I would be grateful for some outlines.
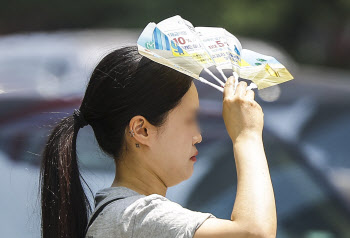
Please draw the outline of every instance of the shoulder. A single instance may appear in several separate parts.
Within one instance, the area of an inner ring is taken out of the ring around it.
[[[157,194],[153,194],[138,199],[124,210],[124,215],[130,216],[131,215],[136,215],[140,217],[140,216],[148,214],[151,214],[156,216],[160,214],[172,213],[172,214],[176,213],[183,214],[203,214],[203,213],[195,211],[190,210],[184,207],[177,203],[172,201],[165,197]]]
[[[171,208],[181,208],[183,207],[179,204],[170,200],[167,198],[161,195],[157,194],[150,194],[152,195],[145,196],[137,200],[127,208],[125,212],[131,211],[136,209],[138,211],[143,209],[146,208],[150,209],[151,208],[155,208],[162,207],[170,209]]]
[[[205,213],[197,211],[193,211],[184,207],[177,203],[172,201],[165,197],[157,194],[152,194],[139,199],[126,208],[122,215],[122,220],[132,226],[132,231],[133,237],[164,237],[164,234],[167,234],[166,237],[192,237],[198,227],[208,218],[216,218],[212,213]]]
[[[144,198],[146,195],[138,195],[136,196],[132,196],[121,199],[116,200],[108,204],[98,215],[94,221],[89,228],[87,235],[95,237],[119,237],[126,234],[126,237],[131,237],[130,232],[132,229],[132,224],[131,220],[127,218],[127,219],[123,218],[123,211],[139,200]]]

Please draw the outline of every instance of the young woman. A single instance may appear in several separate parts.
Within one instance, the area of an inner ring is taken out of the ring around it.
[[[44,149],[41,171],[42,227],[42,236],[46,238],[79,237],[102,238],[116,237],[153,238],[169,237],[222,238],[276,237],[277,224],[274,194],[262,140],[263,120],[262,108],[254,99],[254,91],[246,90],[247,84],[242,80],[234,91],[233,77],[229,78],[225,84],[223,96],[223,118],[229,135],[232,140],[236,166],[238,183],[236,198],[232,212],[231,220],[220,219],[211,214],[187,209],[165,197],[168,188],[188,179],[193,173],[194,160],[190,158],[197,155],[196,144],[202,140],[196,116],[199,105],[198,94],[192,78],[173,69],[154,62],[139,54],[136,46],[119,48],[105,56],[96,67],[92,74],[79,110],[75,110],[73,115],[63,118],[53,130]],[[102,150],[114,159],[116,167],[115,178],[110,187],[99,190],[95,197],[95,209],[91,215],[91,208],[82,186],[76,152],[76,140],[79,129],[86,125],[90,125]]]

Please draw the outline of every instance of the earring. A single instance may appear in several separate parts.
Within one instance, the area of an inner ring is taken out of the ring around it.
[[[129,132],[132,138],[134,135],[136,134],[132,131],[134,130],[130,130]],[[138,149],[140,147],[138,143],[135,144]]]
[[[132,138],[134,135],[136,134],[132,131],[134,130],[130,130],[129,132]],[[142,120],[142,125],[141,123],[140,128],[142,128],[143,122]]]
[[[134,135],[136,134],[132,131],[134,130],[130,130],[129,132],[132,138]],[[140,147],[138,143],[135,144],[137,148],[141,148]],[[142,128],[143,122],[142,123],[140,126],[140,128]]]
[[[136,134],[132,131],[134,130],[130,130],[129,132],[132,138],[134,135]]]

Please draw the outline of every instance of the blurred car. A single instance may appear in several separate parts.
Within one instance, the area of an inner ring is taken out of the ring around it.
[[[350,219],[350,211],[344,199],[323,173],[308,163],[308,160],[300,149],[282,140],[265,128],[263,135],[264,146],[274,189],[278,221],[277,237],[287,238],[302,237],[308,238],[313,237],[350,237],[349,223]],[[194,176],[195,184],[190,190],[184,204],[188,209],[210,212],[221,218],[230,219],[237,189],[237,177],[231,139],[226,136],[222,136],[209,145],[198,146],[199,154],[198,158],[199,163],[207,163],[195,169]],[[210,124],[207,124],[207,130],[210,130]],[[224,134],[224,127],[221,132]],[[198,169],[202,171],[197,173]]]
[[[346,173],[328,172],[348,168],[348,148],[347,144],[350,140],[347,126],[350,97],[350,84],[346,80],[350,74],[329,70],[312,70],[308,67],[299,66],[279,49],[265,43],[242,38],[243,47],[274,56],[290,70],[295,79],[266,89],[256,91],[256,99],[264,111],[264,144],[275,193],[278,219],[278,238],[303,237],[309,238],[338,237],[350,237],[349,224],[350,212],[344,179]],[[17,35],[0,39],[0,49],[5,50],[7,45],[16,40],[19,49],[16,54],[17,60],[6,62],[7,57],[0,58],[0,98],[0,160],[1,192],[7,195],[1,197],[0,202],[4,208],[0,214],[0,220],[6,220],[6,226],[1,230],[5,237],[40,237],[40,208],[38,188],[40,156],[49,132],[58,120],[73,113],[74,109],[79,107],[89,76],[94,66],[102,56],[112,49],[135,42],[141,30],[100,30],[98,31],[64,32],[45,34]],[[199,154],[194,165],[194,173],[190,179],[168,189],[167,197],[190,209],[212,213],[220,218],[230,219],[235,198],[236,186],[236,173],[232,145],[227,133],[222,117],[222,93],[195,80],[200,100],[200,109],[199,114],[203,140],[197,147]],[[94,193],[99,189],[110,186],[114,178],[114,162],[99,150],[92,129],[88,126],[78,132],[77,148],[82,174]],[[34,56],[37,51],[43,50],[42,55],[48,54],[39,61],[43,64],[38,64],[19,60],[24,49],[29,51],[22,54],[29,60],[42,57]],[[17,71],[10,65],[22,65],[18,62],[28,62],[24,64],[28,69],[24,75]],[[47,63],[52,58],[61,59],[56,61],[66,63]],[[65,46],[56,51],[47,50],[65,44]],[[45,79],[51,80],[51,75],[54,83],[50,85]],[[46,73],[30,74],[37,71]],[[41,49],[40,45],[47,45]],[[202,75],[209,79],[209,75]]]

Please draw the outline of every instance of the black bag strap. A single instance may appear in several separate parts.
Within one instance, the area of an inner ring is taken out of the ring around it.
[[[112,198],[105,201],[102,201],[101,203],[96,209],[93,213],[85,230],[84,237],[85,237],[89,227],[90,227],[93,222],[97,217],[102,210],[109,204],[114,201],[125,198],[123,197],[120,197],[116,198]]]

